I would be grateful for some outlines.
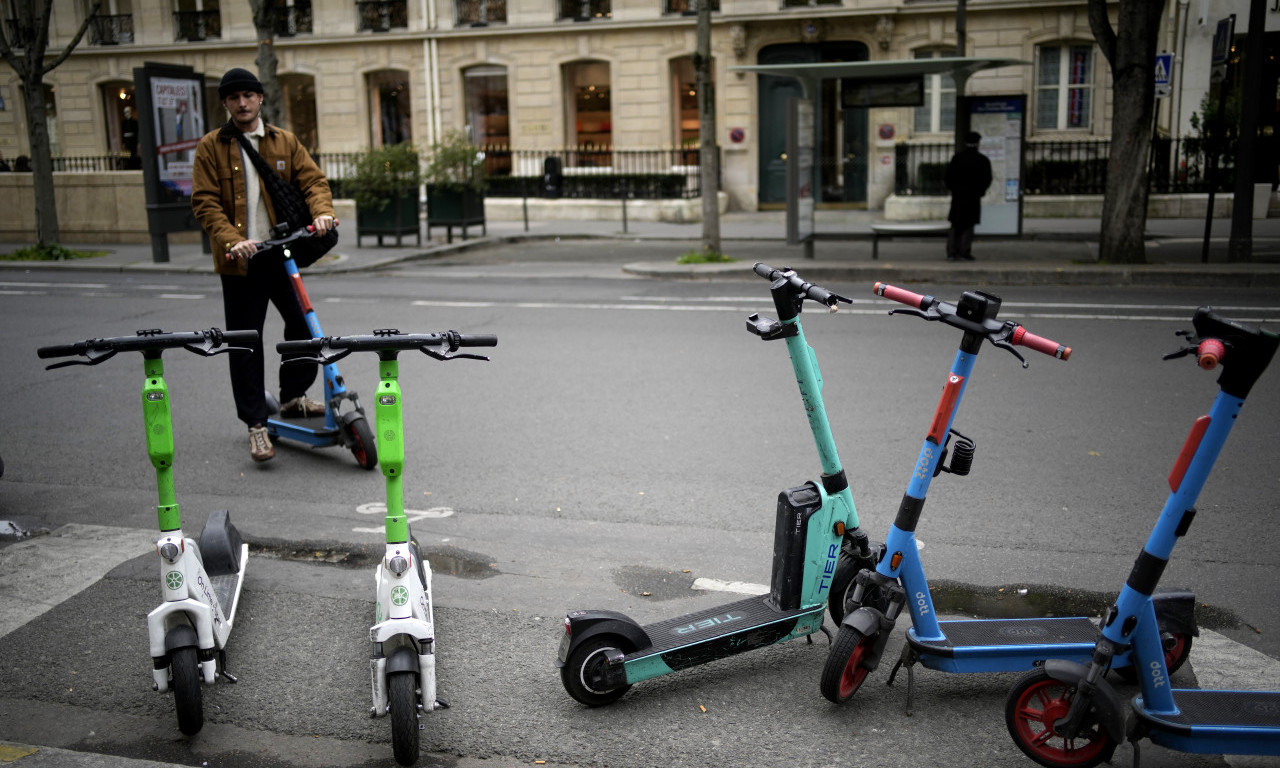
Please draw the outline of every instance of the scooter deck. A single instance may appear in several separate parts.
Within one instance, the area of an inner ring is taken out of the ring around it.
[[[626,655],[625,661],[629,662],[660,654],[671,669],[680,669],[777,642],[791,634],[801,618],[824,611],[823,606],[781,611],[773,605],[768,595],[748,598],[642,627],[652,642],[650,646]],[[816,632],[820,627],[820,620],[811,630]]]
[[[1087,617],[962,620],[938,622],[944,637],[939,640],[922,640],[912,631],[907,632],[907,640],[913,650],[920,654],[922,664],[928,668],[973,672],[1031,669],[1035,661],[1048,657],[1089,659],[1099,635],[1098,627]]]
[[[1280,691],[1241,691],[1177,689],[1172,691],[1179,713],[1175,715],[1155,713],[1144,710],[1141,695],[1135,698],[1134,713],[1148,730],[1151,740],[1156,743],[1189,752],[1220,754],[1255,754],[1280,755]]]

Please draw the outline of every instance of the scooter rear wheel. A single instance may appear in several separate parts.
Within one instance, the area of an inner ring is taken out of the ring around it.
[[[412,765],[417,762],[419,754],[419,737],[417,697],[417,673],[409,671],[388,674],[387,677],[393,750],[396,762],[402,765]]]
[[[377,464],[377,454],[376,445],[371,431],[365,417],[357,417],[344,427],[347,435],[352,454],[360,467],[367,470],[373,470]]]
[[[173,690],[179,730],[186,735],[194,735],[202,729],[203,719],[201,682],[196,648],[189,646],[173,649],[170,653],[171,686]]]
[[[609,636],[602,636],[589,639],[571,653],[561,670],[562,684],[571,697],[585,705],[593,707],[604,706],[618,699],[629,690],[630,685],[609,688],[605,682],[604,672],[607,651],[615,649],[625,653],[626,649],[620,638]]]
[[[1006,725],[1014,741],[1029,758],[1048,768],[1091,768],[1111,759],[1117,745],[1093,713],[1086,713],[1080,733],[1070,740],[1056,732],[1054,723],[1068,713],[1076,689],[1069,683],[1051,678],[1042,670],[1035,670],[1022,678],[1011,691],[1006,702]]]
[[[852,698],[864,681],[870,670],[864,663],[866,658],[873,650],[876,639],[876,635],[865,635],[861,632],[848,626],[841,626],[825,663],[820,684],[822,695],[833,703],[842,704]]]

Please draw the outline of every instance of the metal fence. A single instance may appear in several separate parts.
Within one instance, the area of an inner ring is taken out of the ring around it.
[[[1025,195],[1104,194],[1110,140],[1090,140],[1026,142],[1024,164],[1021,183]],[[1203,138],[1157,138],[1152,142],[1148,165],[1150,191],[1164,193],[1204,193],[1210,190],[1208,163],[1210,159],[1209,143]],[[945,167],[954,151],[954,144],[948,143],[902,143],[895,146],[895,195],[948,195],[944,180]],[[1216,191],[1229,191],[1234,183],[1235,139],[1215,142],[1217,160]]]

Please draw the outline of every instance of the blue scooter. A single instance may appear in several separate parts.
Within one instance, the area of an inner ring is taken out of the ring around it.
[[[886,552],[874,569],[857,574],[846,596],[846,613],[823,670],[820,690],[828,700],[843,704],[857,692],[869,672],[876,668],[898,615],[908,607],[912,623],[901,656],[887,682],[892,684],[900,667],[907,667],[907,713],[911,715],[914,690],[914,665],[953,673],[1028,671],[1049,659],[1088,660],[1100,631],[1093,618],[1080,617],[938,620],[914,535],[932,480],[944,471],[957,476],[968,475],[976,448],[975,442],[951,427],[984,341],[1013,354],[1027,367],[1015,346],[1025,347],[1067,361],[1071,349],[1030,333],[1016,323],[996,319],[1002,300],[988,292],[965,292],[955,304],[877,282],[874,293],[911,307],[889,311],[940,322],[964,333],[895,520],[885,542]],[[1194,619],[1194,595],[1184,591],[1158,595],[1155,610],[1167,646],[1168,664],[1176,670],[1189,655],[1193,636],[1198,633]],[[1128,654],[1119,654],[1114,665],[1121,673],[1132,672]]]
[[[1134,766],[1139,765],[1139,740],[1144,737],[1166,748],[1189,753],[1247,755],[1280,755],[1280,691],[1172,689],[1152,597],[1178,539],[1186,535],[1196,514],[1196,501],[1249,393],[1280,347],[1280,336],[1218,315],[1204,306],[1193,316],[1194,342],[1164,358],[1171,359],[1194,354],[1200,367],[1209,371],[1221,365],[1223,371],[1217,382],[1220,390],[1208,414],[1196,419],[1169,476],[1170,494],[1117,599],[1105,615],[1101,635],[1087,664],[1054,659],[1020,679],[1008,696],[1005,713],[1007,728],[1018,747],[1037,763],[1052,768],[1089,768],[1111,758],[1117,745],[1128,738],[1134,744]],[[1126,653],[1133,656],[1141,690],[1128,707],[1102,676]]]
[[[279,403],[270,392],[265,393],[271,415],[266,426],[272,441],[283,438],[316,448],[342,445],[348,448],[361,468],[371,471],[377,464],[376,444],[356,392],[347,389],[336,363],[327,363],[322,367],[324,390],[323,400],[325,408],[323,415],[296,417],[281,417]],[[273,238],[262,242],[253,259],[261,259],[277,249],[281,252],[285,269],[304,314],[307,325],[314,339],[322,339],[324,335],[289,247],[290,243],[312,235],[313,228],[309,226],[290,232],[287,222],[273,228]]]

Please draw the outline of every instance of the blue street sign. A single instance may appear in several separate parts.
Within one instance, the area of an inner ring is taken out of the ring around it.
[[[1155,56],[1154,72],[1155,94],[1157,98],[1169,97],[1171,91],[1171,78],[1173,62],[1173,53],[1160,53]]]

